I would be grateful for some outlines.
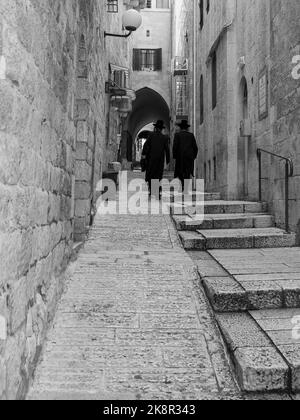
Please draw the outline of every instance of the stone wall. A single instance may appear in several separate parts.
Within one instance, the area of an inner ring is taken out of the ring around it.
[[[188,46],[188,54],[190,61],[189,84],[191,93],[194,87],[193,74],[193,48],[196,44],[197,56],[196,60],[197,74],[196,90],[197,94],[196,113],[196,134],[200,149],[197,168],[198,176],[206,178],[206,187],[208,191],[221,191],[223,198],[257,200],[259,196],[258,191],[258,168],[257,149],[262,148],[292,158],[295,166],[294,176],[290,181],[291,190],[290,201],[290,220],[292,230],[298,232],[298,242],[300,242],[300,221],[299,217],[300,203],[299,176],[299,80],[294,80],[292,76],[293,65],[291,60],[300,53],[299,32],[300,4],[297,0],[280,1],[268,0],[211,0],[208,14],[204,3],[204,25],[202,30],[198,29],[197,40],[193,42],[193,3],[186,0],[177,0],[174,5],[175,52],[182,51]],[[268,202],[278,226],[284,227],[285,218],[284,163],[263,154],[263,199]],[[211,55],[214,50],[217,56],[217,87],[218,97],[216,109],[212,109]],[[245,119],[249,119],[251,139],[240,137],[240,122]],[[200,78],[202,74],[204,81],[204,122],[200,122]],[[263,92],[266,96],[267,112],[262,116],[259,110]],[[265,70],[267,79],[266,89],[259,89],[261,76]],[[193,120],[193,102],[190,97],[190,119]],[[187,46],[184,38],[187,32],[189,41]],[[245,98],[245,85],[248,94]],[[196,19],[200,21],[200,13]]]
[[[91,214],[95,205],[94,198],[94,192],[97,182],[100,178],[103,171],[107,170],[109,162],[117,161],[118,155],[118,142],[119,126],[121,121],[117,110],[110,106],[109,96],[105,94],[105,83],[110,79],[109,64],[129,67],[131,59],[130,51],[131,39],[125,40],[109,37],[104,40],[104,30],[114,33],[121,33],[122,26],[121,19],[122,13],[125,9],[120,1],[118,14],[104,12],[106,5],[101,2],[89,1],[80,1],[78,32],[78,40],[79,46],[76,66],[76,93],[75,102],[76,150],[75,173],[73,180],[74,186],[74,239],[79,242],[85,239],[92,219]]]
[[[143,23],[137,34],[133,36],[133,48],[142,49],[155,49],[162,48],[163,52],[162,61],[162,71],[158,72],[133,72],[133,84],[137,91],[146,87],[154,90],[161,95],[168,105],[170,105],[170,86],[171,48],[171,11],[168,9],[145,9],[141,12],[143,19]],[[150,37],[147,36],[147,31],[150,31]]]
[[[271,116],[273,149],[275,152],[293,159],[295,168],[293,177],[290,181],[291,191],[290,200],[290,215],[291,227],[297,234],[298,244],[300,244],[300,155],[300,94],[299,90],[300,82],[292,77],[293,66],[292,61],[294,56],[300,55],[300,3],[296,0],[271,1],[271,26],[272,30],[271,45]],[[269,188],[271,187],[273,195],[273,209],[278,224],[284,225],[284,163],[274,160],[270,162],[271,167]]]
[[[130,58],[128,41],[116,39],[104,39],[104,29],[115,32],[121,32],[121,14],[125,7],[120,1],[120,14],[106,14],[106,2],[89,0],[71,1],[0,0],[0,262],[0,399],[14,399],[23,397],[31,377],[58,300],[64,286],[64,273],[72,252],[74,235],[83,240],[89,223],[95,185],[109,161],[116,159],[118,149],[114,135],[119,120],[116,110],[109,107],[109,99],[105,93],[105,84],[109,76],[109,63],[129,66]]]

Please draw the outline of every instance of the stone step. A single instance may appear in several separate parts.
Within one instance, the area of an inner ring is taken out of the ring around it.
[[[196,262],[200,276],[209,299],[215,311],[220,312],[229,312],[251,310],[291,308],[300,308],[300,248],[291,248],[240,250],[216,250],[208,252],[209,261],[202,262],[197,257],[202,254],[193,253],[193,258]]]
[[[203,229],[205,230],[214,229],[233,229],[256,228],[269,228],[274,226],[274,219],[271,215],[265,214],[245,213],[240,214],[226,214],[206,215],[203,222],[202,218],[197,220],[197,216],[193,218],[194,217],[182,216],[173,216],[173,217],[177,230],[182,231],[195,231]]]
[[[204,215],[219,214],[231,214],[260,213],[265,213],[268,211],[268,207],[266,203],[253,202],[233,201],[214,201],[202,203],[185,202],[184,205],[175,203],[170,205],[170,211],[172,215],[199,215],[206,214]]]
[[[171,195],[171,197],[175,202],[179,203],[184,200],[188,202],[202,201],[221,201],[221,194],[219,193],[206,193],[208,192],[202,193],[204,192],[191,191],[186,194],[184,194],[180,192],[168,192],[164,191],[163,194],[163,199],[165,200],[169,200]]]
[[[246,392],[300,392],[300,339],[299,330],[294,330],[300,315],[300,310],[286,310],[257,311],[239,314],[217,314],[217,321],[225,341],[234,366],[238,382],[242,390]]]
[[[258,275],[238,276],[235,278],[229,276],[219,277],[206,277],[202,280],[208,298],[213,308],[217,312],[241,312],[251,310],[284,309],[300,308],[300,276],[292,273],[285,273],[285,276],[281,273],[273,276],[276,278],[281,276],[285,280],[272,280],[272,275]]]
[[[183,246],[187,250],[202,250],[225,249],[240,249],[265,248],[292,247],[296,245],[296,234],[289,234],[280,229],[274,228],[265,228],[263,229],[241,229],[211,230],[200,230],[196,232],[183,231],[179,233]]]

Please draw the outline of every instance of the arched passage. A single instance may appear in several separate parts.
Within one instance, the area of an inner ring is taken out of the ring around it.
[[[146,87],[136,92],[136,99],[133,105],[132,111],[128,118],[127,125],[127,133],[126,137],[127,143],[127,160],[132,162],[134,157],[134,143],[137,136],[140,131],[149,124],[160,119],[164,121],[168,131],[170,131],[170,110],[168,105],[164,98],[159,93],[152,89]]]

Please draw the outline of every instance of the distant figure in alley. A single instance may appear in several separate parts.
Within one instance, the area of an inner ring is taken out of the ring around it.
[[[153,194],[158,195],[161,199],[161,189],[158,191],[153,191],[152,185],[152,181],[156,180],[161,181],[163,178],[165,163],[170,164],[170,158],[169,137],[163,134],[163,130],[166,128],[164,123],[162,120],[158,120],[156,124],[154,124],[154,132],[150,134],[144,146],[142,154],[142,161],[144,161],[144,168],[146,172],[146,181],[148,185],[149,189],[149,195]]]
[[[175,134],[173,150],[173,156],[176,161],[175,172],[174,178],[179,178],[180,182],[181,180],[183,190],[184,190],[185,180],[190,180],[194,175],[194,163],[198,155],[198,148],[195,136],[191,133],[189,131],[190,126],[187,120],[184,120],[180,123],[176,125],[180,128],[180,131]]]

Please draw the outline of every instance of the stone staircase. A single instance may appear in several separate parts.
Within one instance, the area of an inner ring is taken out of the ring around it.
[[[217,321],[232,360],[238,381],[242,390],[248,392],[284,392],[295,393],[300,392],[300,249],[296,247],[296,236],[276,228],[273,217],[268,213],[266,205],[262,203],[221,201],[220,197],[205,195],[204,220],[198,215],[191,215],[193,197],[183,206],[177,203],[171,204],[171,213],[183,245],[197,265],[201,280],[216,316]]]
[[[239,249],[264,248],[291,247],[295,245],[295,236],[275,227],[273,217],[267,213],[267,207],[265,203],[230,201],[205,201],[204,206],[200,204],[193,205],[192,199],[191,202],[186,201],[184,206],[175,203],[171,207],[171,212],[184,247],[187,250]],[[196,215],[189,216],[193,208],[196,209]],[[205,216],[203,221],[201,215],[204,211]]]

